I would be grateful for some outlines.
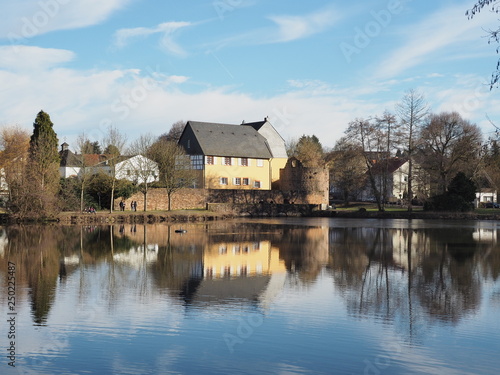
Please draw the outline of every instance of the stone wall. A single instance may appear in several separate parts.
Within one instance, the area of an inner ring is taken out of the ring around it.
[[[175,192],[171,197],[171,210],[186,209],[197,209],[206,207],[206,199],[207,191],[204,189],[196,189],[186,188]],[[148,190],[147,201],[148,210],[168,210],[168,202],[166,189],[162,188],[152,188]],[[130,205],[132,201],[137,201],[137,211],[144,211],[144,196],[141,192],[137,192],[125,201],[126,205],[126,211],[131,211],[131,206]],[[114,209],[119,211],[119,203],[121,199],[116,199]]]
[[[186,209],[205,209],[208,204],[226,203],[227,204],[240,204],[271,203],[282,204],[287,203],[320,205],[325,203],[324,193],[320,192],[288,191],[274,190],[259,190],[197,189],[187,188],[178,191],[171,195],[171,210]],[[168,202],[165,188],[151,188],[148,192],[148,210],[164,210],[168,209]],[[142,193],[138,192],[125,201],[126,206],[125,210],[130,212],[130,205],[132,201],[137,201],[137,211],[143,211],[144,207],[144,197]],[[119,210],[119,203],[120,199],[115,199],[115,210]]]
[[[327,168],[313,168],[305,167],[295,158],[290,158],[284,168],[280,170],[280,188],[284,191],[294,191],[302,196],[307,197],[304,202],[299,202],[306,204],[323,204],[328,205],[329,177],[329,173]]]

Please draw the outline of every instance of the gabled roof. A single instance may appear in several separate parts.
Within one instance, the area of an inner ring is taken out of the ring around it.
[[[254,128],[255,130],[259,131],[262,126],[268,121],[266,120],[262,121],[261,121],[249,123],[245,123],[245,122],[240,125],[246,126],[250,126]]]
[[[250,123],[242,123],[241,126],[248,126],[253,128],[261,134],[266,140],[269,148],[274,158],[288,158],[284,140],[281,136],[266,117],[263,121],[254,122]]]
[[[395,157],[387,160],[387,164],[385,160],[381,160],[375,163],[372,167],[372,172],[376,174],[380,173],[381,174],[386,172],[390,174],[392,174],[393,173],[408,161],[408,159],[404,158],[399,158]]]
[[[266,159],[273,158],[266,140],[256,129],[251,126],[244,126],[216,123],[190,121],[189,120],[179,141],[189,155],[200,151],[203,155],[259,158]],[[187,146],[188,139],[192,144],[196,140],[197,145],[193,144],[193,148]],[[196,138],[191,141],[190,137]]]
[[[81,154],[76,154],[68,149],[61,151],[59,153],[61,159],[60,163],[60,167],[83,167],[81,159]],[[84,154],[84,163],[85,167],[95,166],[108,160],[111,155],[105,154]]]

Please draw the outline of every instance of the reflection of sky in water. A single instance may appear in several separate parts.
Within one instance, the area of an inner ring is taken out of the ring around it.
[[[66,277],[56,279],[54,296],[44,325],[33,326],[30,295],[25,287],[18,290],[18,373],[5,366],[7,374],[155,374],[178,373],[229,374],[294,374],[371,373],[390,374],[495,373],[499,365],[498,323],[500,284],[490,273],[495,270],[490,261],[500,257],[495,235],[497,230],[495,223],[447,224],[446,228],[461,228],[477,246],[473,256],[454,258],[439,250],[442,242],[434,233],[414,236],[416,249],[409,264],[399,237],[408,235],[400,220],[394,223],[395,228],[383,233],[383,245],[369,247],[378,229],[387,227],[389,222],[368,221],[362,226],[348,221],[291,219],[292,223],[308,224],[290,231],[282,225],[285,220],[254,221],[270,223],[257,233],[242,226],[239,242],[234,230],[217,230],[217,237],[209,237],[204,227],[190,226],[187,235],[170,237],[170,247],[166,246],[165,227],[156,226],[147,231],[156,242],[144,245],[122,238],[122,246],[115,246],[113,253],[90,256],[70,251],[65,252]],[[431,306],[442,298],[446,304],[469,296],[471,284],[479,294],[473,301],[460,301],[453,305],[464,310],[451,315]],[[260,273],[241,275],[243,262],[263,263]],[[439,228],[438,222],[411,223],[415,230]],[[257,242],[258,246],[246,256],[236,250]],[[321,235],[328,239],[326,256],[316,254],[324,244]],[[0,315],[6,316],[5,295],[1,294]],[[409,271],[411,267],[413,286],[408,297]],[[434,294],[432,288],[445,288],[444,294]],[[220,273],[206,274],[209,268],[220,269]],[[444,283],[438,284],[440,264]],[[5,350],[6,339],[1,339],[0,349]],[[460,251],[465,240],[455,237],[459,244]],[[218,252],[222,245],[232,251]],[[344,253],[342,243],[351,244]],[[227,264],[227,276],[220,264]],[[439,262],[444,253],[444,264]]]

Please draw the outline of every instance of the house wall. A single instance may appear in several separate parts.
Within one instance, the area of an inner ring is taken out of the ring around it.
[[[392,176],[392,182],[389,175],[389,181],[392,188],[390,191],[392,191],[392,195],[388,197],[389,201],[402,199],[407,196],[408,190],[408,181],[409,163],[405,163],[400,167],[396,170]]]
[[[214,189],[255,189],[255,181],[260,181],[260,186],[259,190],[271,190],[270,171],[270,164],[269,160],[261,159],[262,166],[257,166],[257,159],[248,158],[248,166],[242,166],[240,162],[241,158],[233,158],[230,166],[224,164],[224,157],[214,156],[214,164],[212,165],[206,164],[206,157],[205,160],[204,170],[205,176],[205,188]],[[221,177],[225,177],[228,181],[228,185],[223,185],[219,182]],[[241,185],[236,185],[234,178],[241,178]],[[243,178],[249,178],[249,185],[243,185]]]
[[[224,242],[208,244],[204,251],[203,255],[204,275],[216,278],[232,276],[240,276],[245,274],[249,276],[276,273],[286,273],[284,262],[279,256],[279,249],[272,247],[269,241],[252,242],[244,241],[242,242]]]
[[[115,168],[116,172],[116,179],[126,179],[130,181],[140,180],[139,182],[143,183],[143,173],[139,171],[142,169],[151,171],[151,175],[147,178],[147,183],[151,183],[158,180],[159,176],[159,170],[157,164],[153,161],[140,155],[138,155],[133,157],[122,162],[116,164]]]
[[[280,170],[284,168],[285,168],[288,158],[272,158],[270,164],[271,162],[271,183],[273,184],[278,183],[280,179]],[[275,188],[274,184],[271,188]]]
[[[78,176],[81,168],[77,167],[59,167],[59,172],[61,177],[63,178],[67,178],[73,176]]]

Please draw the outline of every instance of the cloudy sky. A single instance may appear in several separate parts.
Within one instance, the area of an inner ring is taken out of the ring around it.
[[[352,119],[380,115],[386,110],[392,111],[407,89],[423,92],[433,112],[456,110],[481,127],[487,136],[494,129],[486,117],[500,125],[499,88],[490,92],[488,83],[498,57],[494,45],[489,45],[485,30],[497,27],[500,16],[485,11],[470,21],[464,14],[475,1],[438,0],[431,2],[406,0],[312,1],[257,0],[18,0],[0,2],[0,13],[3,19],[0,25],[0,125],[18,124],[31,131],[34,118],[41,109],[49,113],[60,140],[72,144],[78,134],[85,132],[92,140],[101,140],[105,129],[111,124],[123,131],[129,140],[148,132],[158,135],[168,131],[173,122],[184,120],[233,123],[257,121],[267,116],[286,140],[314,133],[327,148],[333,146]]]

